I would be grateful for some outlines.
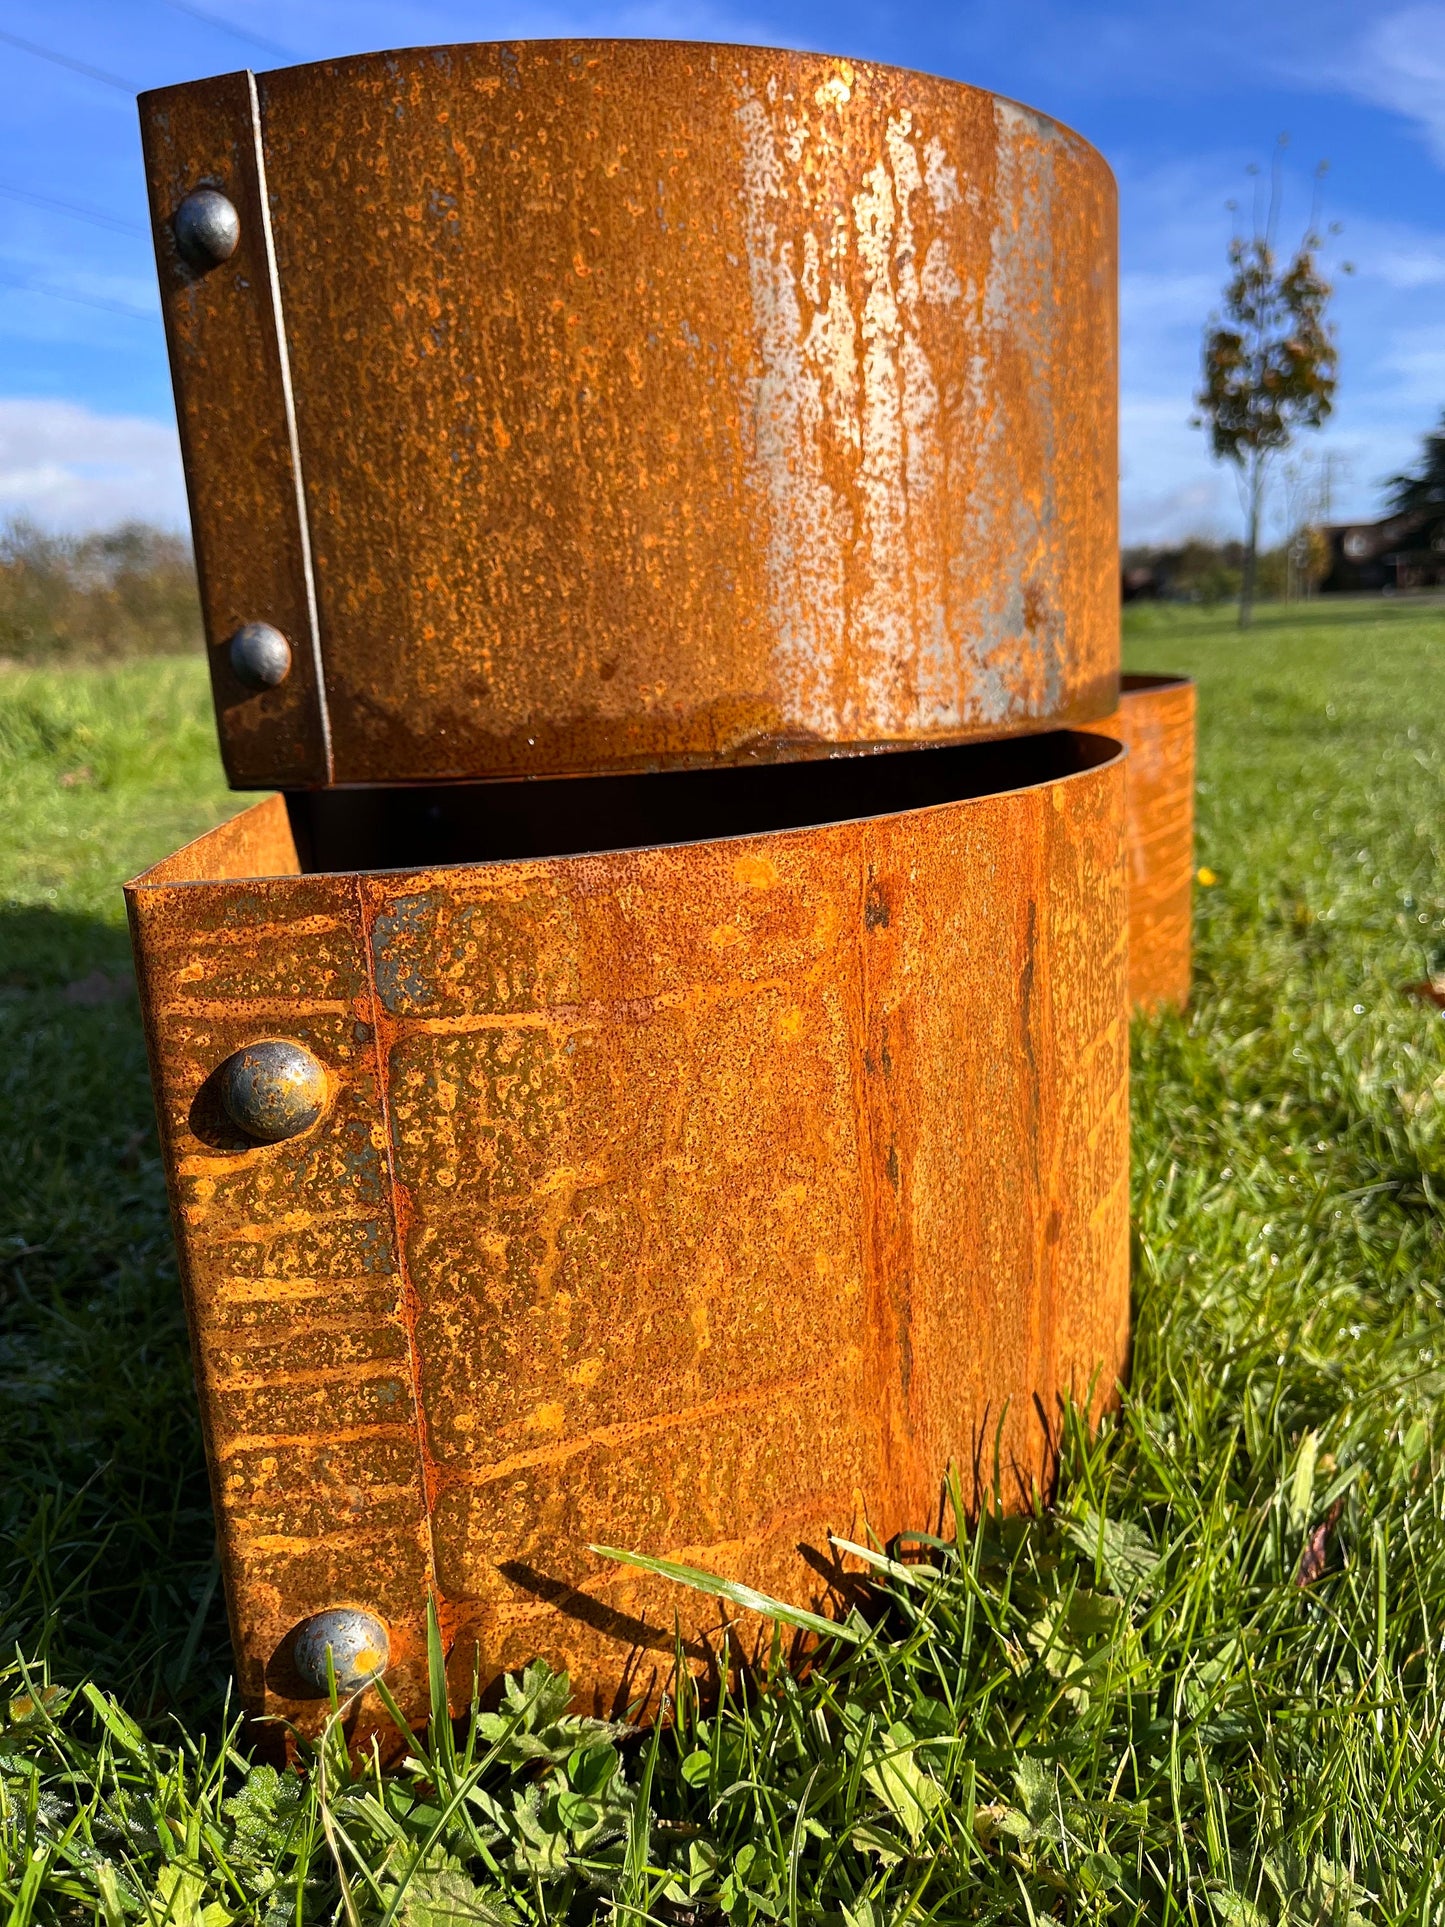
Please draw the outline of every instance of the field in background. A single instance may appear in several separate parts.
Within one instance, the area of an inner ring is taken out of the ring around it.
[[[46,664],[112,661],[130,656],[199,651],[201,631],[195,572],[188,538],[137,523],[82,536],[51,536],[23,522],[0,529],[0,662]]]
[[[934,1548],[938,1579],[887,1581],[871,1632],[804,1678],[703,1719],[692,1705],[657,1746],[555,1728],[541,1698],[455,1758],[441,1732],[424,1770],[398,1782],[346,1785],[339,1757],[301,1783],[272,1780],[219,1749],[229,1664],[197,1427],[117,883],[235,806],[221,782],[202,665],[187,658],[0,674],[0,1646],[27,1656],[0,1739],[0,1888],[19,1920],[170,1918],[189,1927],[330,1918],[436,1927],[622,1910],[673,1922],[1092,1919],[1239,1923],[1434,1920],[1445,1896],[1436,1843],[1445,1820],[1441,1629],[1445,1622],[1445,1111],[1445,1019],[1406,989],[1445,967],[1445,615],[1395,604],[1266,607],[1244,637],[1229,613],[1160,608],[1130,614],[1129,667],[1195,673],[1201,682],[1200,860],[1219,880],[1198,897],[1198,991],[1190,1018],[1138,1026],[1135,1038],[1136,1339],[1131,1392],[1119,1425],[1096,1446],[1071,1441],[1056,1515]]]

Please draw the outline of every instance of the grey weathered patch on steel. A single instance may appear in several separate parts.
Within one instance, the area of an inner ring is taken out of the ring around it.
[[[287,677],[292,667],[292,651],[287,638],[273,625],[261,621],[244,624],[231,638],[228,646],[231,666],[237,680],[250,690],[277,688]]]
[[[240,218],[234,203],[216,188],[203,187],[188,194],[176,210],[172,224],[176,241],[182,255],[193,267],[204,270],[220,265],[234,255],[240,239]]]
[[[325,1070],[313,1055],[301,1046],[285,1040],[263,1040],[235,1052],[219,1069],[219,1093],[226,1113],[239,1130],[258,1142],[273,1143],[289,1139],[310,1128],[325,1110],[328,1092]]]
[[[307,1684],[322,1693],[328,1691],[327,1652],[338,1692],[344,1696],[361,1690],[384,1672],[390,1660],[390,1643],[386,1626],[375,1614],[357,1607],[335,1607],[312,1616],[296,1638],[294,1653],[295,1668]]]
[[[436,903],[430,896],[424,894],[398,898],[390,911],[376,918],[373,934],[373,961],[377,993],[385,1010],[392,1015],[408,1014],[435,1001],[435,988],[418,968],[416,941],[418,933],[435,917]]]

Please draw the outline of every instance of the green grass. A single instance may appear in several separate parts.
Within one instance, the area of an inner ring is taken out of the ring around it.
[[[1445,1019],[1403,990],[1445,964],[1445,615],[1404,605],[1351,603],[1267,611],[1244,638],[1226,613],[1148,612],[1133,621],[1130,666],[1193,671],[1201,681],[1200,859],[1219,879],[1199,896],[1197,995],[1190,1016],[1138,1027],[1135,1040],[1136,1334],[1131,1394],[1100,1438],[1069,1437],[1056,1510],[912,1548],[926,1564],[892,1572],[811,1668],[742,1675],[720,1706],[681,1702],[674,1724],[644,1736],[564,1719],[555,1682],[534,1671],[501,1709],[419,1738],[409,1772],[353,1776],[334,1733],[296,1777],[251,1764],[225,1706],[229,1656],[135,1002],[118,992],[126,951],[117,882],[226,810],[198,666],[159,661],[0,680],[0,1066],[5,1175],[0,1233],[0,1651],[18,1651],[0,1743],[0,1890],[18,1921],[330,1921],[436,1927],[526,1919],[782,1920],[873,1927],[888,1921],[1426,1922],[1444,1919],[1445,1333],[1440,1192],[1445,1182]]]

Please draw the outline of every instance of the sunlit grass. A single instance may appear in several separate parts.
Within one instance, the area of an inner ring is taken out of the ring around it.
[[[1406,989],[1445,966],[1445,722],[1440,718],[1445,615],[1398,604],[1319,604],[1236,635],[1228,612],[1151,611],[1133,620],[1129,665],[1199,675],[1202,758],[1197,994],[1189,1017],[1139,1026],[1134,1051],[1136,1332],[1130,1394],[1116,1423],[1093,1441],[1071,1434],[1055,1512],[908,1546],[909,1574],[883,1571],[849,1632],[801,1672],[742,1673],[720,1706],[684,1698],[667,1730],[637,1736],[564,1720],[554,1684],[535,1672],[502,1709],[419,1738],[409,1771],[354,1777],[333,1735],[300,1779],[249,1766],[224,1709],[230,1663],[135,1003],[76,1001],[78,982],[119,979],[126,951],[116,882],[225,811],[201,674],[182,662],[0,680],[0,880],[14,902],[0,924],[0,1125],[6,1154],[0,1275],[0,1640],[25,1658],[0,1744],[0,1890],[19,1920],[397,1920],[425,1927],[515,1919],[788,1920],[871,1927],[893,1920],[1435,1921],[1445,1906],[1441,1659],[1445,1627],[1445,1278],[1440,1221],[1445,1020]]]

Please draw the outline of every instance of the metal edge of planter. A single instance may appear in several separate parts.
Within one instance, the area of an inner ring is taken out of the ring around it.
[[[1187,1006],[1191,984],[1196,712],[1196,688],[1192,678],[1133,674],[1122,677],[1119,708],[1113,717],[1085,727],[1123,742],[1128,752],[1125,782],[1127,818],[1130,997],[1137,1010]]]

